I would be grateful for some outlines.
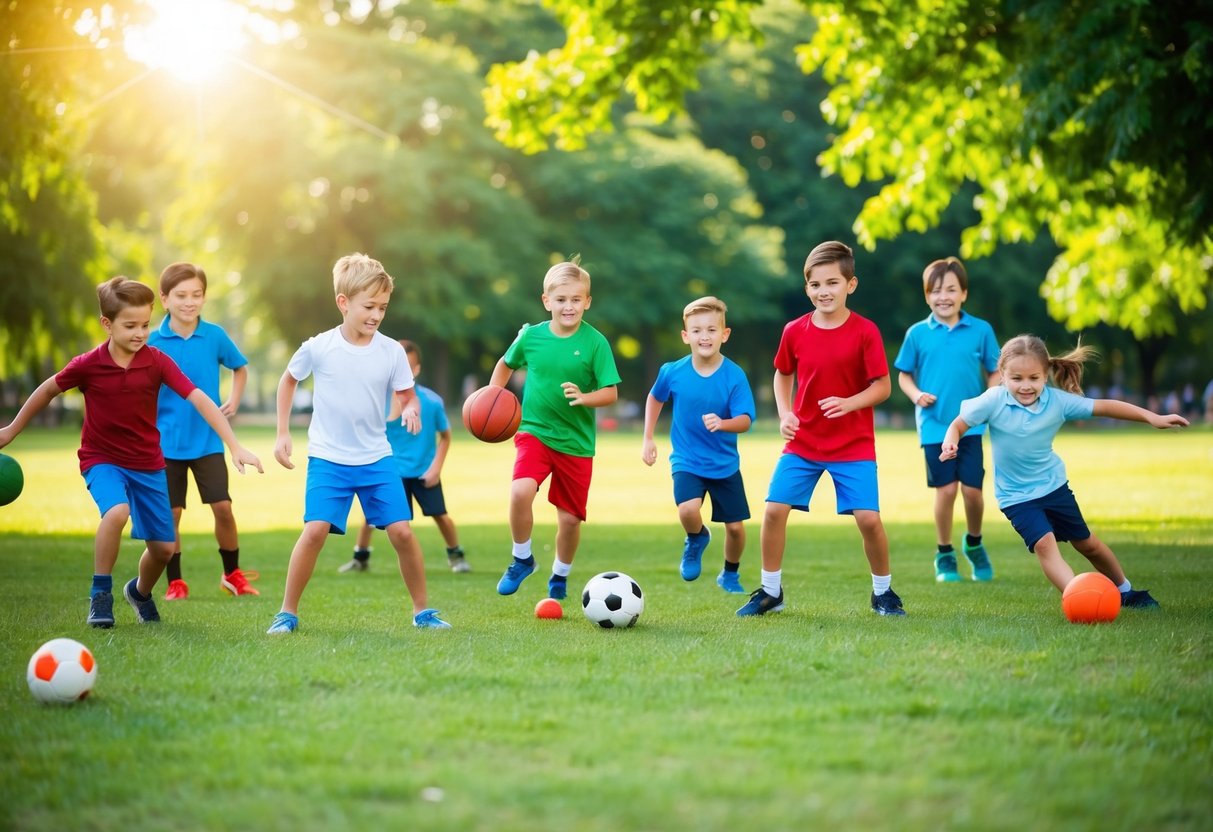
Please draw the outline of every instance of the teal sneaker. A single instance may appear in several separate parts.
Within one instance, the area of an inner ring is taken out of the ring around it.
[[[744,594],[746,592],[741,584],[738,573],[722,570],[718,575],[716,579],[716,584],[727,593],[736,594]]]
[[[90,627],[111,629],[114,625],[112,592],[100,591],[90,599],[90,607],[87,622]]]
[[[557,600],[564,600],[567,596],[567,577],[553,574],[550,578],[548,584],[548,590],[549,598]]]
[[[1131,590],[1121,593],[1121,604],[1122,608],[1160,608],[1159,604],[1150,594],[1148,590]]]
[[[935,569],[935,580],[938,582],[959,582],[961,578],[958,571],[956,558],[954,554],[948,553],[946,554],[937,554],[934,561]]]
[[[879,615],[886,616],[902,616],[906,615],[900,598],[891,588],[879,595],[871,594],[871,607],[873,611]]]
[[[971,565],[973,570],[972,577],[974,581],[985,582],[992,581],[994,577],[994,571],[983,544],[971,547],[966,543],[962,547],[964,555]]]
[[[279,612],[274,618],[266,633],[272,635],[291,633],[295,631],[299,625],[299,618],[294,614],[283,612]]]
[[[761,587],[751,593],[749,601],[735,612],[738,617],[760,616],[770,612],[781,612],[784,608],[784,594],[781,587],[777,598],[768,594]]]
[[[505,571],[497,586],[498,593],[502,595],[510,595],[516,593],[524,579],[528,577],[535,570],[535,562],[533,557],[528,557],[525,561],[514,557]]]
[[[711,537],[710,531],[705,524],[698,535],[688,535],[685,539],[683,553],[680,566],[681,577],[686,581],[694,581],[700,576],[702,566],[701,562],[702,556],[710,541]]]
[[[124,587],[123,593],[125,598],[134,610],[139,623],[157,623],[161,621],[154,601],[150,595],[141,601],[137,597],[137,578],[132,578]]]
[[[415,615],[413,621],[415,627],[423,629],[450,629],[451,625],[447,622],[441,619],[436,609],[425,609]]]

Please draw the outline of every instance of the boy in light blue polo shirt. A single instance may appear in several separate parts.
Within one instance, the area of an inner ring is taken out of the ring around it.
[[[185,600],[190,590],[182,575],[180,521],[186,502],[188,473],[192,471],[201,501],[209,505],[214,516],[215,534],[223,569],[220,587],[231,596],[260,594],[249,582],[258,576],[254,571],[245,572],[240,569],[238,531],[232,508],[222,442],[189,402],[167,387],[160,388],[156,421],[165,462],[169,495],[176,531],[174,553],[166,568],[168,584],[164,600]],[[201,314],[206,302],[207,278],[203,268],[185,261],[166,266],[159,279],[159,295],[167,314],[158,328],[152,331],[147,342],[171,357],[185,374],[230,419],[236,415],[247,382],[247,360],[221,326],[203,320]],[[232,370],[231,390],[227,401],[220,400],[220,367]]]
[[[894,365],[899,370],[898,385],[915,406],[917,428],[926,463],[927,485],[935,490],[934,517],[937,534],[935,573],[937,582],[960,582],[952,539],[954,507],[958,489],[963,498],[967,528],[962,550],[971,565],[974,581],[991,581],[994,573],[982,540],[984,466],[982,440],[983,427],[976,427],[961,440],[956,458],[940,462],[940,445],[963,400],[975,397],[997,381],[998,344],[990,324],[962,310],[968,291],[967,271],[958,259],[951,257],[930,263],[923,272],[924,292],[931,314],[909,328]]]

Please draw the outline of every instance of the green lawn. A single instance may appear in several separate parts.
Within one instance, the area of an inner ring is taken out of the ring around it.
[[[732,615],[743,598],[723,595],[711,581],[721,549],[713,542],[704,578],[687,585],[676,575],[680,541],[665,467],[639,463],[639,435],[604,437],[573,586],[606,568],[627,571],[646,589],[647,610],[633,631],[594,630],[571,603],[561,621],[538,621],[531,610],[544,593],[554,515],[537,501],[539,570],[515,597],[499,598],[493,588],[509,554],[504,515],[512,449],[458,439],[444,480],[474,572],[449,574],[433,523],[417,524],[429,565],[431,600],[456,627],[446,633],[416,632],[409,624],[403,587],[382,534],[368,574],[336,575],[351,541],[332,538],[303,602],[299,633],[274,639],[262,635],[277,606],[302,507],[303,476],[272,463],[270,432],[243,429],[241,438],[274,467],[234,483],[244,565],[261,570],[260,599],[223,596],[205,508],[188,510],[185,565],[191,600],[161,605],[163,625],[141,628],[122,604],[113,631],[84,626],[95,512],[75,466],[72,434],[31,431],[8,449],[26,469],[26,493],[0,512],[0,704],[0,829],[99,829],[745,830],[750,829],[1210,829],[1213,810],[1213,612],[1207,573],[1213,550],[1213,432],[1162,433],[1143,428],[1111,432],[1065,432],[1058,444],[1089,523],[1116,551],[1131,578],[1161,599],[1161,612],[1127,611],[1109,627],[1067,625],[1056,594],[988,496],[987,539],[999,578],[991,585],[938,586],[932,581],[930,501],[912,434],[880,434],[882,503],[892,545],[894,583],[910,614],[903,620],[878,619],[866,607],[871,585],[851,521],[834,517],[829,488],[816,495],[813,514],[793,516],[785,565],[787,612],[752,621]],[[94,649],[101,670],[93,699],[69,708],[39,706],[25,690],[24,666],[36,645],[57,635],[77,638]],[[757,512],[779,446],[770,434],[742,439],[752,508]],[[753,522],[742,572],[747,589],[758,581],[758,522]],[[117,579],[131,576],[140,546],[131,540],[119,560]]]

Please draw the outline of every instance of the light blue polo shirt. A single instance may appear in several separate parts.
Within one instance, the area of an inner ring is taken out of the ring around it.
[[[1053,439],[1065,421],[1092,418],[1095,400],[1050,386],[1045,387],[1039,399],[1030,408],[1021,405],[1004,386],[1000,385],[962,403],[959,416],[971,427],[988,423],[993,449],[995,495],[1000,509],[1043,497],[1067,483],[1065,465],[1052,449]]]
[[[200,319],[196,330],[189,338],[183,338],[170,328],[170,318],[166,317],[149,336],[148,343],[170,356],[188,378],[216,404],[220,404],[220,366],[234,370],[246,365],[248,361],[221,327]],[[224,451],[222,441],[193,405],[163,385],[158,398],[157,422],[164,458],[176,460],[191,460]]]
[[[988,374],[997,368],[1000,348],[990,323],[962,311],[959,321],[951,328],[940,322],[932,313],[924,320],[910,327],[894,363],[895,369],[911,374],[920,390],[937,396],[936,402],[928,408],[916,406],[916,422],[921,445],[941,443],[950,424],[960,412],[960,405],[963,400],[979,396],[987,387]],[[984,426],[970,431],[968,435],[984,434]]]
[[[442,399],[432,389],[419,385],[415,385],[420,408],[421,432],[415,435],[410,434],[398,419],[387,422],[386,431],[391,448],[397,475],[401,477],[418,478],[426,472],[436,456],[438,433],[448,431],[450,427]]]
[[[673,399],[670,442],[672,449],[670,456],[671,472],[688,472],[707,479],[723,479],[739,471],[738,434],[724,431],[711,432],[703,425],[702,416],[708,413],[716,413],[722,420],[748,414],[752,422],[756,419],[753,395],[744,371],[734,362],[724,356],[720,366],[709,376],[701,376],[694,367],[692,357],[688,355],[682,359],[662,365],[650,393],[656,400],[663,402]]]

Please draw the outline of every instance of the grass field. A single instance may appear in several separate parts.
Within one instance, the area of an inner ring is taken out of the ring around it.
[[[72,433],[30,431],[9,449],[27,472],[26,492],[0,515],[0,829],[244,829],[606,830],[889,829],[1209,829],[1213,827],[1213,613],[1208,571],[1213,555],[1213,432],[1162,433],[1141,428],[1111,432],[1065,432],[1058,444],[1089,523],[1116,551],[1131,578],[1162,601],[1158,613],[1127,611],[1111,626],[1065,624],[1058,598],[988,496],[986,539],[999,576],[992,585],[936,586],[929,566],[934,536],[913,434],[880,434],[882,508],[891,541],[894,583],[910,614],[903,620],[878,619],[866,608],[870,582],[853,523],[835,517],[828,487],[817,493],[813,514],[793,516],[785,565],[787,612],[752,621],[733,616],[743,597],[723,595],[712,581],[721,548],[710,546],[704,578],[687,585],[676,574],[680,545],[666,465],[642,466],[638,434],[604,437],[573,587],[606,568],[627,571],[646,589],[647,611],[632,631],[596,631],[570,603],[561,621],[535,620],[551,556],[552,512],[540,498],[536,542],[541,568],[514,597],[497,597],[493,587],[509,556],[505,509],[511,449],[458,439],[444,480],[474,572],[449,574],[433,523],[416,525],[428,557],[431,600],[456,627],[444,633],[414,631],[387,542],[380,534],[370,573],[337,576],[351,540],[332,537],[301,606],[302,630],[287,638],[262,635],[277,607],[302,508],[303,475],[272,464],[270,432],[243,429],[241,438],[273,468],[234,481],[244,565],[261,571],[261,598],[227,598],[218,589],[218,564],[204,507],[187,510],[184,570],[193,590],[188,602],[160,603],[163,625],[141,628],[121,603],[113,631],[85,627],[95,510],[76,471]],[[57,635],[78,638],[96,651],[100,673],[94,697],[71,708],[39,706],[25,690],[24,667],[35,646]],[[745,476],[756,513],[779,446],[773,436],[744,437]],[[758,581],[758,521],[754,521],[741,576],[748,589]],[[140,544],[126,542],[115,578],[132,576]]]

